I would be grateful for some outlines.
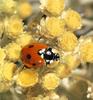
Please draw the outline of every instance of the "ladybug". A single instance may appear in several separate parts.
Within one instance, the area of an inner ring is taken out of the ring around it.
[[[24,65],[28,68],[30,68],[34,66],[35,67],[41,67],[45,65],[45,64],[49,64],[53,62],[53,61],[57,61],[59,58],[59,54],[53,52],[52,48],[48,47],[46,44],[40,43],[35,43],[28,45],[23,48],[21,52],[21,59]]]

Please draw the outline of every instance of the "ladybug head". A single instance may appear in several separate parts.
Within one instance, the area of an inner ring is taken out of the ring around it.
[[[44,60],[45,58],[46,64],[49,64],[53,62],[54,61],[58,61],[59,59],[60,58],[58,53],[54,53],[52,48],[46,48],[48,49],[43,49],[39,51],[39,53]]]

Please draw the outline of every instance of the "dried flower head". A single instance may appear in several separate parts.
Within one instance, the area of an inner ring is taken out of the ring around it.
[[[76,30],[81,28],[82,24],[82,22],[81,17],[79,13],[71,9],[66,10],[68,11],[64,11],[64,14],[63,12],[62,16],[65,21],[67,26],[71,29]]]
[[[15,12],[16,6],[16,1],[12,0],[6,0],[8,1],[4,0],[0,0],[0,11],[5,13],[12,14]]]
[[[92,63],[93,61],[93,42],[88,42],[86,43],[87,42],[83,43],[80,45],[80,57],[84,62],[88,62]]]
[[[18,14],[19,14],[21,18],[25,18],[29,17],[32,13],[32,8],[31,4],[27,2],[22,2],[24,3],[20,3],[18,7]]]
[[[61,19],[57,17],[48,17],[45,21],[45,26],[47,33],[53,36],[59,36],[64,33],[65,29],[65,24],[64,20]]]
[[[5,25],[5,32],[9,37],[14,38],[15,38],[22,33],[23,33],[23,29],[24,29],[22,20],[21,19],[14,16],[10,18],[6,18],[5,23],[4,21]]]
[[[5,51],[8,59],[12,61],[16,61],[16,60],[20,59],[21,48],[18,44],[14,43],[10,43],[5,47]]]
[[[41,4],[41,8],[46,10],[53,15],[60,15],[64,8],[64,0],[54,0],[56,1],[52,0],[40,0]]]
[[[16,82],[17,80],[17,84],[23,87],[25,87],[34,86],[38,81],[38,73],[34,70],[33,70],[26,69],[22,71],[18,74],[17,78]]]
[[[54,88],[58,87],[60,79],[59,79],[55,73],[48,73],[43,77],[42,84],[43,82],[43,87],[46,89],[51,90],[56,89]],[[51,85],[51,83],[52,83],[52,84]]]
[[[60,36],[60,41],[59,42],[60,48],[61,46],[63,50],[66,51],[73,51],[78,44],[78,40],[76,36],[74,35],[75,34],[69,31],[66,31],[62,36],[61,38]]]

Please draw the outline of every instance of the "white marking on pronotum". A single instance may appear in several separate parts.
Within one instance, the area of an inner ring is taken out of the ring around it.
[[[53,63],[53,60],[50,60],[50,63]]]
[[[41,54],[45,52],[45,49],[43,49],[38,52]]]
[[[51,52],[49,51],[46,52],[47,55],[51,55]]]

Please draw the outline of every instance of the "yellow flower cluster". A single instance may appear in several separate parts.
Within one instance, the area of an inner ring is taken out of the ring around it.
[[[8,1],[4,0],[0,0],[0,12],[3,13],[13,15],[11,14],[16,14],[22,18],[26,18],[30,16],[32,12],[32,7],[30,3],[29,4],[27,0],[26,1],[24,0],[23,1],[21,0],[22,1],[18,0],[19,1],[15,0],[6,0]]]
[[[3,92],[9,90],[10,86],[12,85],[13,81],[16,81],[17,84],[24,87],[33,86],[38,82],[38,73],[36,71],[32,70],[33,71],[28,70],[24,70],[20,73],[18,72],[20,68],[17,68],[17,64],[14,64],[18,61],[20,61],[20,56],[22,48],[23,47],[26,45],[31,43],[35,41],[30,33],[32,33],[25,30],[23,29],[25,29],[24,22],[22,21],[26,20],[24,19],[30,16],[32,12],[32,7],[28,0],[22,0],[24,1],[16,0],[0,0],[0,20],[0,39],[1,39],[2,36],[2,40],[0,42],[3,40],[2,45],[2,47],[0,47],[0,92]],[[16,76],[17,74],[18,78],[16,80]],[[29,80],[30,78],[32,79],[30,80]],[[32,78],[30,77],[32,76]]]
[[[43,31],[40,31],[44,33],[47,34],[45,33],[52,35],[53,37],[57,37],[63,34],[65,34],[65,32],[69,30],[70,31],[74,31],[81,28],[82,24],[81,17],[78,12],[75,11],[71,9],[69,9],[65,11],[64,8],[64,0],[54,0],[56,1],[50,0],[41,0],[41,10],[42,8],[47,16],[48,17],[44,20],[40,22],[42,23],[40,24],[43,29],[40,29]],[[45,12],[47,11],[50,13]],[[58,16],[55,16],[56,15]]]

